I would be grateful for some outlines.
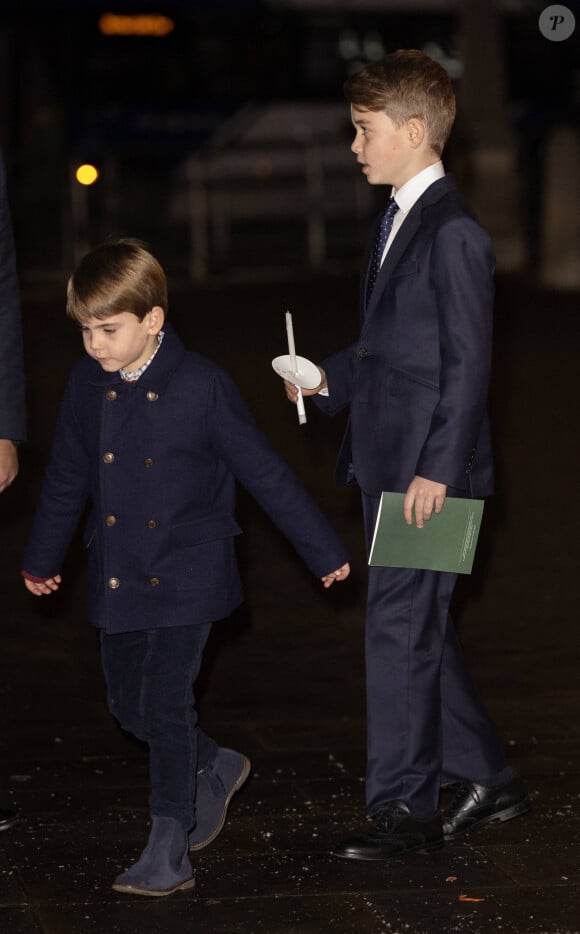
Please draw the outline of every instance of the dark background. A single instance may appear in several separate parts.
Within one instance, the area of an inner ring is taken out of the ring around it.
[[[10,171],[10,186],[22,273],[39,278],[68,274],[80,251],[109,235],[128,234],[145,237],[175,276],[197,277],[257,266],[252,254],[261,250],[260,265],[269,263],[267,244],[281,252],[281,266],[311,266],[301,218],[285,207],[276,214],[276,193],[303,190],[296,159],[306,140],[343,147],[340,170],[326,171],[327,196],[335,206],[361,180],[348,156],[350,128],[348,111],[328,129],[309,125],[300,134],[300,108],[314,104],[324,113],[341,105],[343,79],[367,61],[404,46],[425,49],[449,64],[459,98],[459,118],[446,153],[446,168],[457,169],[469,190],[471,174],[464,157],[480,131],[475,112],[497,98],[500,109],[487,136],[510,133],[515,153],[517,204],[515,222],[526,244],[519,268],[533,274],[537,269],[545,167],[542,156],[555,126],[578,126],[580,91],[580,28],[565,42],[548,42],[538,31],[538,17],[544,2],[485,3],[497,23],[493,45],[480,51],[478,62],[464,40],[466,10],[481,8],[482,3],[303,2],[299,3],[210,0],[168,3],[22,2],[3,1],[0,13],[0,139]],[[242,186],[264,204],[267,220],[245,216],[226,247],[215,232],[202,262],[193,258],[186,169],[190,158],[201,159],[212,177],[203,190]],[[330,224],[323,264],[351,261],[359,255],[366,222],[376,208],[377,192],[366,193],[363,207],[345,209],[337,230]],[[111,10],[118,13],[150,12],[172,17],[174,30],[163,38],[106,36],[99,33],[100,16]],[[247,136],[258,117],[274,105],[292,102],[296,108],[286,126],[248,146]],[[73,182],[75,166],[89,160],[102,175],[90,191]],[[219,167],[238,152],[247,158],[233,173]],[[465,100],[462,72],[478,89]],[[577,0],[567,5],[578,13]]]

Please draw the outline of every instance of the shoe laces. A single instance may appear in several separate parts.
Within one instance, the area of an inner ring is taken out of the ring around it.
[[[381,831],[387,831],[393,829],[400,824],[402,820],[409,816],[409,812],[406,806],[401,802],[390,802],[381,808],[374,818],[374,829]]]
[[[455,794],[449,806],[446,811],[447,815],[453,814],[460,803],[463,804],[466,792],[468,792],[470,788],[469,783],[463,782],[459,782],[456,786]]]

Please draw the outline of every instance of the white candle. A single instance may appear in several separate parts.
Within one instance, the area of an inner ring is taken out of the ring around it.
[[[296,375],[298,371],[296,357],[295,343],[293,329],[292,315],[288,310],[285,315],[286,319],[286,325],[290,363],[290,367],[293,375]]]
[[[290,368],[294,376],[298,375],[298,370],[293,329],[292,316],[288,310],[285,315],[286,319],[286,325],[290,363]],[[306,416],[302,390],[298,386],[298,392],[297,407],[299,424],[305,424],[307,420]]]

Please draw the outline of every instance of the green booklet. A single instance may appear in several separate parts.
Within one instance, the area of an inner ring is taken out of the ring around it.
[[[422,529],[406,524],[403,513],[404,494],[383,492],[372,543],[369,565],[426,569],[467,574],[471,573],[476,546],[481,524],[484,500],[467,499],[447,497],[441,512],[432,516]]]

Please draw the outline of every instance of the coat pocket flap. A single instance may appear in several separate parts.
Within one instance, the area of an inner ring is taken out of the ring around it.
[[[180,525],[173,528],[172,535],[175,542],[182,546],[193,546],[216,540],[228,538],[241,534],[242,530],[232,516],[225,516],[217,517],[213,516]]]

